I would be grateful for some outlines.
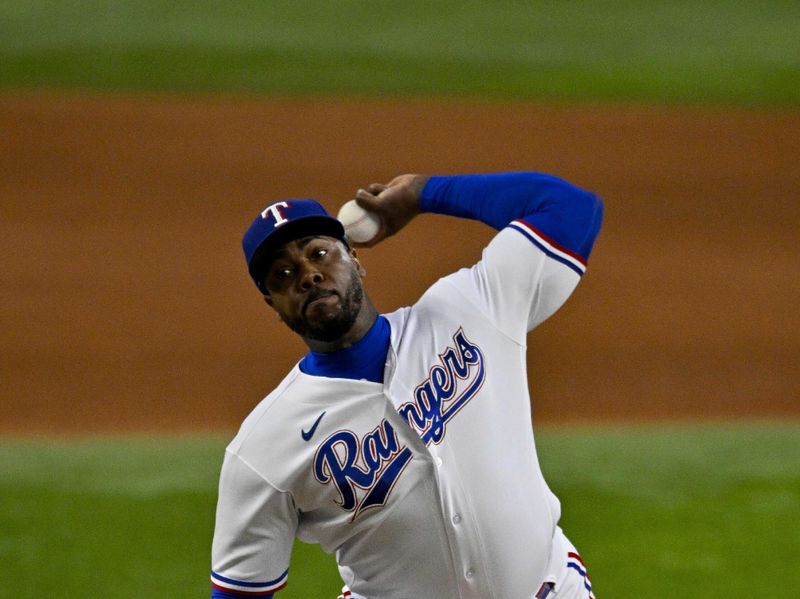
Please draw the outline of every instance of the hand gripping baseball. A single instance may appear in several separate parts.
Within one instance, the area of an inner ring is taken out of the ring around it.
[[[368,243],[353,243],[358,247],[372,247],[384,239],[395,234],[408,224],[420,212],[419,203],[419,197],[428,179],[427,175],[407,174],[393,178],[388,184],[371,183],[366,190],[358,189],[355,198],[357,204],[364,209],[373,213],[379,218],[380,224],[378,232]]]

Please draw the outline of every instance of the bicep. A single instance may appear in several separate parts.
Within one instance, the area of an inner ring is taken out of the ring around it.
[[[468,297],[500,330],[520,344],[524,344],[526,333],[552,315],[568,298],[579,282],[581,276],[551,251],[533,242],[519,230],[510,226],[499,233],[485,249],[481,261],[470,269],[462,270],[451,279],[461,293]]]

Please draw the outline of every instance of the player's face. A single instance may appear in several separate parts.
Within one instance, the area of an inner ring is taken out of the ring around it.
[[[294,240],[282,246],[275,255],[265,278],[265,284],[268,291],[265,300],[289,327],[303,338],[328,342],[338,340],[351,329],[362,307],[364,298],[361,278],[365,273],[355,256],[341,241],[326,236],[315,236]]]

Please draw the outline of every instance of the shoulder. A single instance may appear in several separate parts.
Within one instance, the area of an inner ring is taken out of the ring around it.
[[[292,369],[277,386],[258,403],[242,422],[237,433],[226,449],[230,453],[237,454],[241,452],[243,447],[252,441],[253,436],[260,437],[271,432],[270,429],[279,426],[284,417],[281,413],[285,410],[287,405],[291,405],[291,398],[303,393],[302,374],[296,364]]]
[[[311,426],[329,399],[329,390],[326,391],[325,378],[304,375],[296,365],[272,392],[262,399],[244,419],[237,433],[226,449],[226,464],[230,463],[234,470],[243,467],[280,492],[289,489],[296,462],[309,451],[309,444],[304,442],[301,432],[303,428]]]

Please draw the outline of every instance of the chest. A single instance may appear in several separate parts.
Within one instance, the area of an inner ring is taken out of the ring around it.
[[[307,412],[302,444],[294,439],[302,459],[287,465],[288,484],[305,510],[334,505],[358,518],[367,509],[386,503],[394,493],[401,492],[400,479],[412,479],[415,472],[420,476],[446,452],[468,450],[477,443],[484,444],[501,437],[506,422],[516,418],[511,390],[527,402],[527,393],[520,372],[519,348],[504,346],[480,327],[466,327],[454,322],[448,330],[410,329],[400,346],[391,350],[385,386],[354,382],[344,386],[330,380],[328,401],[316,411]],[[501,404],[496,403],[496,395],[505,395]],[[492,427],[499,428],[495,434],[489,434]]]

